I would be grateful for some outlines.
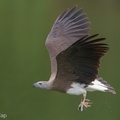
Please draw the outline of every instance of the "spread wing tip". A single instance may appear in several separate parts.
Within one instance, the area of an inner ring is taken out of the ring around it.
[[[77,4],[70,9],[68,8],[61,13],[58,17],[57,20],[61,20],[61,21],[67,17],[69,17],[72,13],[75,14],[80,14],[83,10],[83,8],[78,9],[75,13],[73,13],[77,8]]]

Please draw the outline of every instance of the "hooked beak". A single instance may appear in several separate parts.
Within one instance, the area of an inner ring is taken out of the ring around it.
[[[31,86],[36,87],[40,88],[38,87],[40,87],[39,83],[35,83]]]
[[[31,86],[34,87],[38,86],[37,85],[37,83],[35,83]]]

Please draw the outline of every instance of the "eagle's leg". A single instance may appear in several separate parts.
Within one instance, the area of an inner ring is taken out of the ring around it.
[[[78,107],[78,111],[79,110],[83,111],[85,107],[86,108],[90,107],[90,105],[91,103],[89,99],[86,99],[86,94],[83,94],[81,102]]]

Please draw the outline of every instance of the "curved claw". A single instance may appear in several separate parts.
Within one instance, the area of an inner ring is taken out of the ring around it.
[[[92,103],[91,103],[89,99],[83,99],[83,102],[82,100],[79,106],[78,105],[78,110],[81,110],[82,111],[86,108],[90,107]]]

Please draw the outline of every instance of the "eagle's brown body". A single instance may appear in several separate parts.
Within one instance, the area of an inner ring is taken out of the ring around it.
[[[86,95],[87,91],[93,91],[97,90],[99,91],[115,93],[114,89],[105,81],[101,78],[97,78],[98,76],[98,71],[100,64],[100,60],[101,58],[108,50],[107,44],[102,43],[100,42],[106,39],[104,38],[95,38],[99,35],[97,34],[90,36],[88,33],[90,29],[88,28],[90,24],[90,22],[86,22],[89,20],[88,19],[85,14],[81,14],[81,13],[83,9],[80,9],[75,12],[73,11],[78,7],[76,6],[72,7],[74,8],[68,9],[66,10],[59,15],[52,28],[47,38],[46,42],[46,46],[48,50],[51,62],[51,75],[49,81],[40,81],[34,84],[35,87],[37,87],[49,90],[55,90],[60,92],[64,92],[73,95],[83,95],[83,99],[81,103],[78,108],[82,111],[84,107],[85,108],[89,107],[90,101],[86,99]]]

